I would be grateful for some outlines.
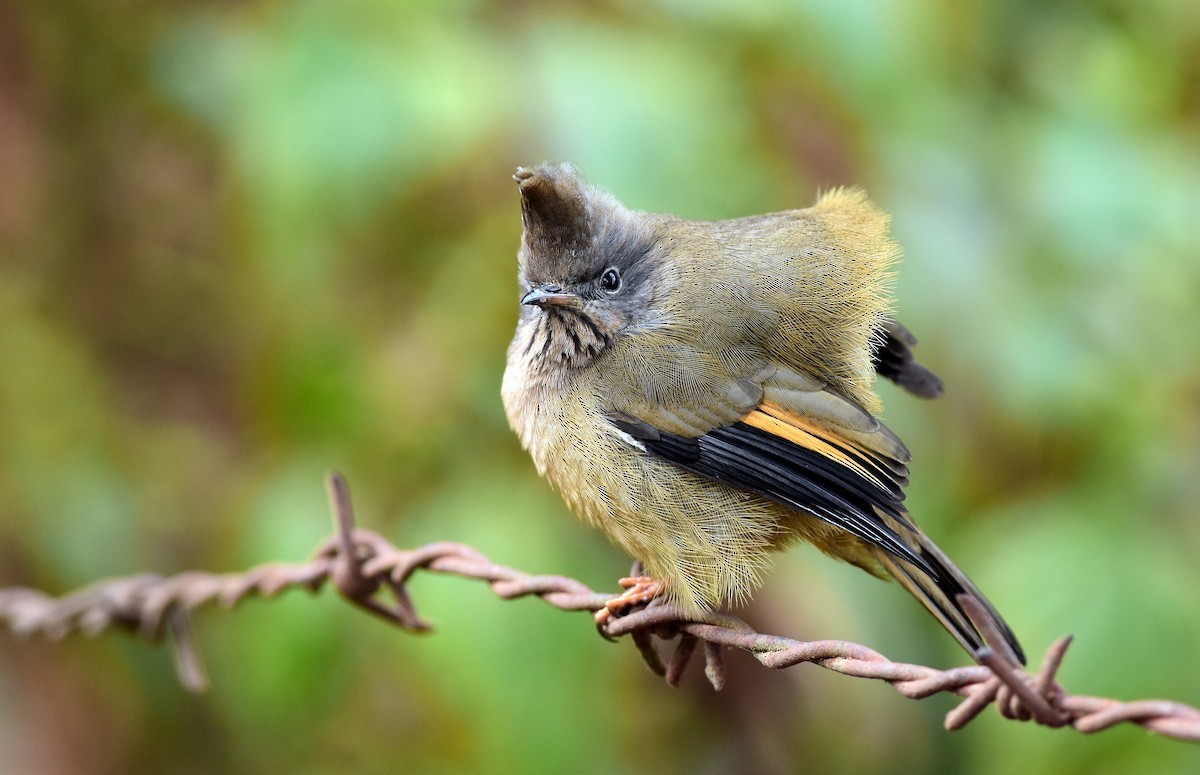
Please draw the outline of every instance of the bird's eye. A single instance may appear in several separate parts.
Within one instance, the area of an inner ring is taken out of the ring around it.
[[[606,269],[600,277],[599,286],[603,291],[610,293],[614,293],[619,290],[621,283],[621,277],[619,271],[615,267]]]

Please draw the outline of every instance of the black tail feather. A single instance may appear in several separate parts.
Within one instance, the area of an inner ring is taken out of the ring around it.
[[[906,561],[897,558],[880,549],[876,551],[877,557],[886,570],[925,606],[968,652],[975,654],[987,645],[979,631],[957,599],[962,594],[978,601],[1021,665],[1026,664],[1026,656],[1014,633],[994,607],[967,576],[953,564],[939,548],[923,535],[918,534],[920,546],[919,553],[936,575],[931,574]]]
[[[927,368],[916,361],[911,348],[917,344],[916,338],[898,321],[887,319],[879,330],[879,336],[873,354],[873,362],[877,375],[891,380],[910,393],[923,398],[936,398],[944,393],[944,387],[940,378]]]

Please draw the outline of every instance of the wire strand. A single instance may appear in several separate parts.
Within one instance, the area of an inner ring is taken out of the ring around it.
[[[375,532],[356,527],[348,488],[342,476],[332,473],[328,482],[336,532],[304,563],[267,563],[239,573],[188,572],[169,577],[147,574],[104,580],[58,598],[29,588],[0,588],[0,624],[16,635],[60,641],[72,634],[95,636],[110,630],[124,630],[154,642],[170,635],[180,681],[191,691],[203,691],[208,683],[192,634],[189,613],[214,604],[230,609],[250,597],[270,598],[295,588],[318,592],[327,582],[357,608],[415,633],[431,629],[419,616],[405,584],[419,570],[486,581],[501,599],[535,596],[561,610],[598,612],[607,608],[614,595],[597,592],[575,579],[553,575],[533,575],[495,563],[472,546],[441,541],[412,549],[400,549]],[[1200,710],[1182,703],[1158,700],[1127,701],[1067,694],[1055,679],[1072,638],[1065,637],[1051,645],[1037,674],[1030,674],[1002,649],[985,648],[975,655],[982,664],[945,670],[892,661],[868,647],[841,640],[802,641],[758,632],[741,620],[724,612],[692,618],[660,598],[616,616],[606,616],[598,628],[603,636],[614,639],[629,635],[650,667],[675,685],[694,656],[703,656],[706,679],[718,690],[725,684],[723,649],[734,648],[749,652],[764,665],[778,670],[807,662],[849,676],[885,681],[907,698],[920,699],[945,691],[964,698],[945,718],[946,729],[960,729],[994,703],[1005,718],[1093,733],[1124,723],[1136,724],[1160,735],[1200,743]],[[988,631],[991,618],[971,610],[969,598],[961,600],[989,643],[1003,643],[999,633]],[[665,663],[655,641],[676,643]]]

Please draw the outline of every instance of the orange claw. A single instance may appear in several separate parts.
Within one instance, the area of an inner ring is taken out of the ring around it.
[[[639,605],[645,604],[658,597],[663,593],[663,585],[661,581],[645,576],[622,578],[619,583],[625,591],[620,595],[606,602],[605,606],[597,611],[594,616],[597,625],[604,625],[614,617],[618,616]]]

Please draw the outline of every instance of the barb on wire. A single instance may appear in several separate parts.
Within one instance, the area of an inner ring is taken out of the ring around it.
[[[333,473],[328,481],[335,531],[306,563],[268,563],[241,573],[218,574],[192,572],[170,577],[144,575],[106,580],[59,598],[29,588],[0,589],[0,623],[19,636],[40,636],[57,641],[75,632],[93,636],[110,629],[124,629],[154,641],[171,636],[181,681],[189,690],[202,691],[208,684],[191,634],[190,611],[214,603],[230,608],[251,596],[271,597],[296,587],[316,592],[328,581],[351,604],[412,633],[428,631],[407,592],[406,581],[420,569],[486,581],[503,600],[533,595],[562,610],[598,612],[613,598],[564,576],[532,575],[494,563],[470,545],[441,542],[403,551],[372,531],[356,528],[348,488],[343,478]],[[605,617],[597,629],[608,639],[629,635],[650,667],[675,686],[697,651],[703,656],[705,676],[718,691],[725,684],[724,648],[746,650],[767,667],[781,669],[808,662],[845,675],[886,681],[907,698],[920,699],[945,691],[964,698],[945,718],[947,729],[961,728],[994,703],[1004,717],[1053,727],[1070,726],[1082,733],[1096,732],[1121,723],[1133,723],[1168,737],[1200,743],[1200,710],[1180,703],[1154,700],[1130,702],[1067,694],[1055,680],[1071,638],[1065,637],[1050,646],[1039,673],[1029,674],[1015,659],[973,598],[959,600],[980,629],[988,646],[975,655],[980,665],[944,670],[892,661],[870,648],[843,640],[803,641],[756,632],[743,621],[723,612],[693,618],[659,598],[621,615]],[[676,641],[665,663],[655,641]]]

